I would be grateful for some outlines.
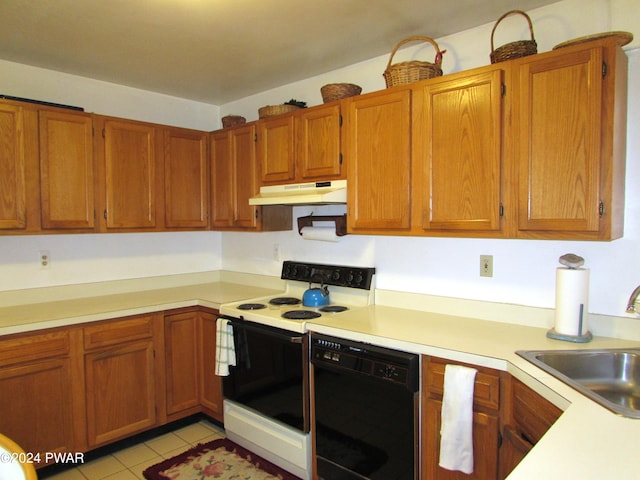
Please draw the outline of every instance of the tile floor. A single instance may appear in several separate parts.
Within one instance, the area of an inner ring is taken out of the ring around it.
[[[194,423],[135,445],[88,462],[75,468],[67,470],[52,476],[47,476],[47,480],[137,480],[144,479],[142,472],[148,467],[179,454],[200,443],[205,443],[224,436],[224,428],[204,420]]]

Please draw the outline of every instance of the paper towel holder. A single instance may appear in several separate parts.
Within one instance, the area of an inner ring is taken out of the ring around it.
[[[313,227],[313,222],[317,222],[321,221],[326,222],[334,222],[335,224],[336,236],[343,236],[347,234],[346,223],[346,214],[333,216],[329,215],[323,216],[311,214],[307,216],[297,218],[298,228],[299,234],[302,235],[302,229],[305,227]]]
[[[555,328],[551,328],[546,334],[547,338],[578,343],[588,343],[594,338],[591,332],[587,330],[584,334],[576,335],[566,334],[558,332]],[[584,258],[569,252],[568,254],[562,255],[559,259],[559,263],[570,270],[577,270],[584,265]],[[587,313],[583,304],[580,304],[579,318],[581,325],[584,317]],[[582,327],[578,329],[581,331]]]

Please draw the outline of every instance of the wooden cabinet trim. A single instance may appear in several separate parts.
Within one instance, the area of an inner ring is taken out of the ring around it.
[[[471,368],[478,370],[474,384],[474,407],[483,407],[498,411],[500,404],[500,379],[498,372],[494,372],[488,369],[472,365],[465,365]],[[432,359],[428,362],[425,387],[431,397],[441,399],[444,392],[444,383],[445,367],[447,363],[459,365],[459,362],[449,362],[439,359]]]
[[[46,358],[69,355],[70,351],[70,334],[68,330],[59,330],[55,332],[36,334],[26,334],[6,339],[0,339],[0,366],[4,366],[32,361]]]
[[[84,347],[88,350],[116,344],[153,337],[153,315],[117,320],[111,320],[94,325],[84,326]]]

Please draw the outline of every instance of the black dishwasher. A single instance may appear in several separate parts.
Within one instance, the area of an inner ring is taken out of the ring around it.
[[[419,359],[418,355],[318,334],[311,334],[312,389],[312,413],[317,472],[319,480],[413,480],[418,478],[418,423]]]

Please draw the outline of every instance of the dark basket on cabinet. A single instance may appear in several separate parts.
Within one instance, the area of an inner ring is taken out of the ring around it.
[[[512,10],[501,16],[493,27],[491,35],[491,50],[490,59],[492,64],[526,56],[536,54],[537,52],[537,44],[534,37],[533,28],[531,20],[527,14],[520,10]],[[494,35],[496,28],[501,21],[508,16],[515,14],[524,16],[528,23],[531,40],[523,40],[511,42],[494,50]]]
[[[335,83],[333,84],[328,84],[321,87],[321,93],[324,103],[342,99],[361,94],[362,89],[360,86],[349,83]]]
[[[227,115],[227,116],[221,118],[222,122],[223,128],[227,128],[239,125],[244,124],[246,123],[246,119],[244,117],[236,115]]]

